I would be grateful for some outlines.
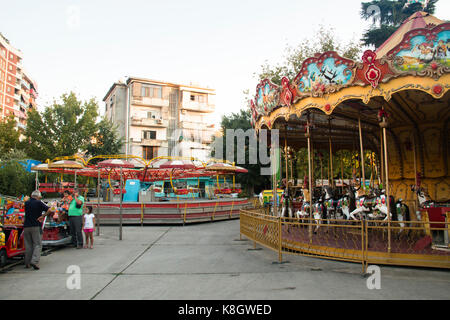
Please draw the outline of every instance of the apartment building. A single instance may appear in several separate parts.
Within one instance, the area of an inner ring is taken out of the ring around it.
[[[124,82],[117,82],[112,85],[103,100],[105,104],[105,116],[118,126],[120,134],[124,137],[125,143],[122,153],[138,156],[148,160],[161,156],[170,156],[193,157],[203,160],[210,159],[210,145],[216,131],[212,116],[215,110],[215,90],[191,85],[184,85],[147,79],[130,77]]]
[[[0,122],[11,115],[13,115],[17,123],[17,127],[24,129],[26,125],[28,111],[33,108],[36,109],[37,88],[36,84],[23,67],[22,63],[23,55],[21,51],[13,47],[8,40],[0,32]]]

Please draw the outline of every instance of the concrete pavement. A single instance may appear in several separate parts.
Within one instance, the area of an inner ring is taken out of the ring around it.
[[[124,227],[123,240],[119,242],[117,230],[102,227],[102,234],[95,238],[95,248],[78,250],[73,248],[63,248],[41,258],[41,271],[29,270],[20,265],[0,275],[0,299],[56,299],[111,299],[216,300],[286,300],[309,299],[448,299],[450,295],[450,271],[443,270],[391,267],[381,267],[381,290],[368,290],[365,279],[361,274],[361,265],[357,264],[324,260],[298,256],[284,255],[285,264],[277,264],[278,253],[265,249],[254,251],[252,241],[239,241],[239,220],[183,226]],[[68,289],[74,282],[74,274],[68,272],[68,266],[78,266],[80,270],[80,289]]]

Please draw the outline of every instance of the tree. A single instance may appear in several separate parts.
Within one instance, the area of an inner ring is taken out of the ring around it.
[[[0,159],[4,158],[4,155],[16,148],[20,145],[19,139],[20,133],[16,128],[16,122],[13,116],[11,116],[4,122],[0,122]]]
[[[14,149],[4,155],[0,164],[0,194],[12,196],[30,195],[35,186],[35,175],[26,171],[25,167],[19,162],[26,158],[26,154],[21,150]]]
[[[353,40],[346,43],[340,43],[333,28],[327,29],[323,26],[320,26],[314,37],[308,39],[304,39],[300,44],[294,47],[290,46],[286,46],[286,54],[285,61],[280,65],[272,66],[266,61],[261,67],[261,72],[253,74],[258,80],[269,79],[275,84],[280,85],[282,76],[287,76],[291,81],[301,69],[303,62],[308,58],[312,57],[317,53],[323,53],[329,51],[337,51],[342,57],[354,60],[357,60],[361,54],[362,48],[358,42]]]
[[[119,134],[117,130],[117,126],[107,119],[103,118],[97,125],[97,130],[93,136],[93,138],[87,147],[87,153],[90,157],[94,157],[100,155],[106,155],[115,154],[119,153],[124,143],[124,139],[119,137]]]
[[[30,111],[25,134],[27,143],[25,147],[27,154],[34,159],[42,161],[62,156],[71,156],[81,150],[86,150],[97,130],[95,123],[98,115],[98,103],[93,99],[83,102],[78,100],[75,94],[72,92],[61,96],[61,102],[54,101],[53,105],[47,107],[43,113],[36,111]]]
[[[260,189],[270,188],[270,177],[266,176],[261,176],[261,166],[258,164],[237,164],[248,170],[248,173],[237,175],[236,181],[241,184],[246,195],[251,196],[253,195],[255,191],[260,191]],[[242,109],[237,113],[231,113],[230,115],[222,116],[221,126],[223,134],[223,146],[222,154],[226,156],[226,152],[225,148],[227,139],[227,129],[234,129],[232,130],[242,129],[244,132],[252,128],[251,123],[251,115],[249,110]],[[245,158],[249,161],[249,143],[246,139],[245,146]],[[237,159],[237,142],[234,140],[234,159]],[[216,156],[213,152],[212,157]]]
[[[423,11],[432,14],[434,13],[438,0],[429,0],[424,8],[420,2],[406,4],[412,1],[404,0],[393,1],[391,0],[375,0],[368,2],[362,2],[361,12],[361,16],[365,21],[372,20],[373,22],[372,26],[363,34],[362,42],[368,46],[374,46],[377,48],[385,42],[397,29],[404,21],[414,13],[418,11]]]

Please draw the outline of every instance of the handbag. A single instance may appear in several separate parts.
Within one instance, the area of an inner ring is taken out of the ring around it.
[[[76,202],[76,207],[77,209],[81,209],[83,204],[82,202],[80,205],[77,203]],[[75,199],[74,200],[75,202]]]

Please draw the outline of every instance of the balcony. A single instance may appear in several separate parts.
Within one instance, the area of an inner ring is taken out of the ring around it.
[[[168,120],[158,119],[144,118],[132,117],[131,120],[131,125],[134,126],[154,127],[167,127],[168,125]]]
[[[161,140],[153,139],[139,139],[131,138],[131,142],[136,145],[147,146],[161,147],[165,141]]]
[[[215,111],[215,105],[211,104],[194,102],[190,101],[188,102],[183,104],[181,107],[182,110],[185,109],[187,110],[200,112],[211,113]]]
[[[156,98],[137,96],[132,96],[132,104],[139,105],[153,106],[162,107],[169,107],[169,101],[168,99]]]

